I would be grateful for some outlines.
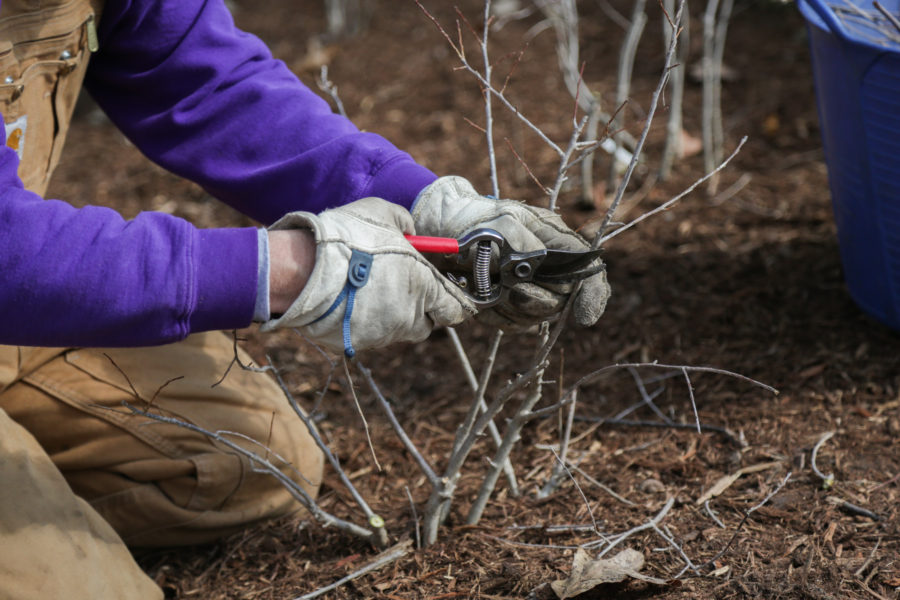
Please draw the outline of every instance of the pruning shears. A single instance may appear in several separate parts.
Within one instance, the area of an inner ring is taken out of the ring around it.
[[[459,239],[410,235],[404,236],[418,252],[444,254],[456,263],[454,270],[444,274],[459,286],[479,309],[490,307],[502,302],[515,284],[528,282],[551,284],[574,283],[602,271],[605,267],[598,259],[601,249],[577,251],[546,249],[527,252],[521,252],[511,247],[503,235],[492,229],[483,228],[472,231]],[[464,270],[471,272],[471,278],[456,273]]]

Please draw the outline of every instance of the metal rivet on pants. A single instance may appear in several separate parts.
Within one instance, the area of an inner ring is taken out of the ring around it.
[[[72,58],[72,54],[69,50],[65,50],[61,53],[60,58],[60,60],[68,60]]]
[[[4,79],[4,83],[8,85],[14,83],[14,79],[12,76],[8,76]]]

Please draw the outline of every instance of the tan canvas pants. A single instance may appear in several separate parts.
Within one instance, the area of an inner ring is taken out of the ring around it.
[[[0,395],[0,598],[58,597],[41,589],[64,589],[66,598],[156,598],[160,590],[141,584],[145,578],[128,554],[125,546],[156,546],[201,543],[225,535],[252,523],[298,509],[299,505],[274,478],[254,471],[247,460],[201,434],[131,414],[123,404],[123,400],[143,408],[148,402],[168,380],[184,376],[164,387],[152,402],[152,411],[209,429],[237,432],[262,442],[294,465],[295,479],[315,494],[322,474],[322,455],[270,376],[234,368],[220,385],[211,387],[224,373],[234,355],[232,339],[221,333],[197,334],[180,343],[159,348],[62,350],[42,356],[39,366],[19,356],[18,367],[9,366],[10,348],[0,350],[0,386],[7,383]],[[109,593],[101,594],[94,588],[76,589],[78,585],[109,576]],[[135,596],[115,593],[118,579],[131,581]],[[22,592],[6,596],[8,589]]]
[[[34,438],[0,409],[0,599],[94,598],[103,599],[162,599],[162,591],[142,572],[117,534],[90,505],[74,494],[58,470]]]

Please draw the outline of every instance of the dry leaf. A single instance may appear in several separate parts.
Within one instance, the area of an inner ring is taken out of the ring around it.
[[[561,600],[574,597],[587,591],[603,583],[612,583],[624,581],[628,577],[660,585],[666,581],[638,573],[644,564],[643,554],[633,549],[625,549],[609,559],[598,558],[593,560],[584,549],[578,549],[574,557],[572,571],[568,579],[553,581],[550,586]]]
[[[695,503],[699,505],[704,503],[708,500],[722,493],[741,477],[742,473],[739,471],[734,473],[721,477],[716,483],[699,498]]]
[[[798,373],[798,378],[802,380],[808,379],[819,375],[823,373],[827,364],[821,363],[807,368]]]
[[[735,472],[722,477],[696,501],[696,505],[701,505],[712,498],[719,495],[727,489],[743,475],[753,473],[772,468],[781,464],[778,460],[766,463],[761,463],[742,468]]]

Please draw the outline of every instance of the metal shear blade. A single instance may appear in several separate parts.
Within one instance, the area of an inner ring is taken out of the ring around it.
[[[546,249],[527,253],[512,252],[500,260],[501,280],[508,285],[531,281],[539,283],[558,284],[574,283],[605,270],[604,264],[598,260],[602,250],[574,251]]]
[[[489,229],[481,229],[472,232],[459,240],[459,251],[456,262],[471,269],[472,281],[462,278],[454,278],[466,292],[477,306],[484,308],[500,303],[506,296],[511,288],[517,284],[530,282],[550,284],[568,284],[577,282],[604,270],[603,262],[598,260],[601,250],[574,251],[546,249],[528,252],[519,252],[512,248],[499,232]],[[492,276],[496,272],[500,278]]]

